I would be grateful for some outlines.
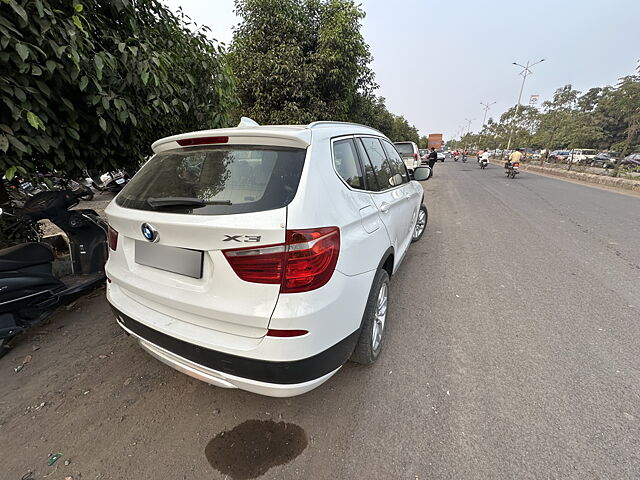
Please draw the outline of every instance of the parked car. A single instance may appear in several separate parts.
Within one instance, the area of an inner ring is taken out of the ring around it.
[[[401,156],[409,172],[411,172],[416,168],[422,164],[427,164],[427,158],[422,159],[419,154],[419,150],[417,146],[414,142],[396,142],[394,145]]]
[[[420,149],[419,152],[419,156],[422,162],[423,162],[427,161],[428,153],[429,155],[429,150],[425,149]]]
[[[590,164],[593,159],[597,154],[597,150],[591,149],[572,149],[569,154],[568,161],[575,164]]]
[[[110,255],[107,264],[107,296],[120,326],[153,356],[184,373],[214,385],[281,397],[303,394],[328,380],[348,359],[363,364],[373,363],[381,353],[388,321],[389,281],[397,270],[411,243],[421,239],[428,219],[422,186],[412,179],[395,147],[383,134],[369,127],[337,122],[315,122],[306,126],[260,126],[244,118],[240,127],[187,133],[157,140],[152,146],[155,154],[107,207]],[[426,166],[414,169],[415,180],[427,180],[431,170]]]
[[[558,162],[564,162],[569,157],[570,153],[570,151],[566,150],[555,150],[550,153],[549,158],[550,160]]]
[[[631,154],[626,156],[621,162],[622,165],[633,166],[635,167],[640,166],[640,153],[633,153]]]
[[[594,166],[606,168],[613,168],[620,157],[620,154],[616,152],[605,151],[597,154],[592,160],[591,165]]]
[[[444,152],[440,151],[437,151],[437,160],[441,162],[444,162],[446,157]]]

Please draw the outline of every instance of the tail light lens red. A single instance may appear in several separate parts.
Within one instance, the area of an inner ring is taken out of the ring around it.
[[[118,236],[118,232],[110,226],[108,226],[108,243],[109,249],[115,251],[117,248]]]
[[[325,228],[298,230],[287,230],[285,244],[256,248],[247,248],[224,250],[223,253],[236,274],[244,281],[255,283],[272,284],[280,284],[280,293],[293,293],[309,291],[322,287],[329,281],[335,269],[339,255],[340,245],[340,233],[338,227],[323,227]]]
[[[202,145],[219,144],[224,143],[228,143],[229,136],[218,136],[214,137],[200,137],[184,139],[178,140],[176,141],[179,145],[184,147]]]
[[[517,162],[515,162],[514,165],[514,167],[519,167],[519,163]]]

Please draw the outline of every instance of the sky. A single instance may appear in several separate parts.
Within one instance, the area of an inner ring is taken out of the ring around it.
[[[516,104],[522,80],[520,69],[512,64],[546,60],[533,68],[533,74],[527,77],[521,102],[527,105],[532,94],[540,95],[539,104],[551,98],[556,88],[569,84],[583,92],[593,87],[615,84],[620,77],[634,73],[640,57],[640,0],[360,0],[366,14],[361,31],[371,50],[379,95],[383,96],[390,111],[406,117],[422,134],[443,133],[447,140],[467,130],[467,119],[471,119],[471,131],[480,130],[484,114],[482,103],[493,103],[488,116],[496,118],[509,107]],[[240,20],[233,12],[234,0],[164,0],[173,11],[179,7],[196,22],[210,26],[214,38],[227,44],[231,41],[234,27]]]

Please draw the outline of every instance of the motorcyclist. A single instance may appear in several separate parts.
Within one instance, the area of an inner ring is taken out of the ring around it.
[[[509,158],[505,164],[505,168],[509,168],[510,167],[515,163],[520,163],[521,159],[523,155],[521,149],[519,148],[510,154]]]
[[[488,164],[490,155],[488,150],[485,150],[481,155],[479,159],[479,161],[486,161]]]

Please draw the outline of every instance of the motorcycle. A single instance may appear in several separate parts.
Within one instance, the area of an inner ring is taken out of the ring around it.
[[[508,179],[509,178],[515,179],[516,175],[519,174],[519,164],[520,163],[517,162],[513,163],[508,163],[505,167],[506,170],[505,173]]]
[[[454,161],[457,162],[459,158],[459,155],[458,154],[454,154]]]
[[[485,169],[486,168],[488,164],[488,160],[485,158],[481,158],[479,161],[479,165],[481,169]]]
[[[463,154],[462,157],[462,162],[465,163],[466,163],[467,159],[467,158],[466,154]]]
[[[68,190],[42,192],[28,199],[22,207],[15,210],[16,224],[22,222],[33,223],[47,218],[66,233],[69,243],[68,267],[71,273],[66,276],[54,273],[54,255],[52,249],[44,244],[36,242],[24,243],[0,250],[0,357],[8,350],[8,343],[21,333],[46,319],[58,306],[67,305],[83,295],[103,285],[105,281],[104,267],[107,257],[107,247],[108,225],[92,210],[68,210],[80,202],[73,192]],[[0,215],[9,215],[1,209]]]

